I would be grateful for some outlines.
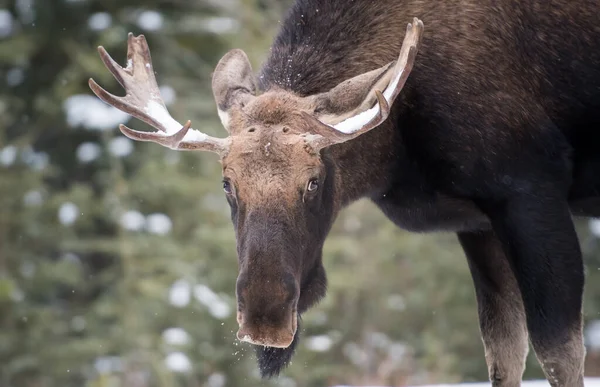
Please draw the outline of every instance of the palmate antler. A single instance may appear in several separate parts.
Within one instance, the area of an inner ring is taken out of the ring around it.
[[[121,97],[110,94],[96,83],[93,79],[89,79],[89,85],[92,90],[100,99],[126,113],[145,122],[160,131],[157,132],[144,132],[133,130],[122,124],[119,127],[122,133],[134,140],[141,141],[154,142],[169,148],[179,150],[198,150],[211,151],[222,155],[227,152],[229,145],[228,138],[215,138],[197,130],[191,129],[191,123],[189,119],[184,126],[173,119],[166,108],[161,96],[154,73],[149,48],[146,40],[143,35],[135,37],[129,32],[128,41],[127,66],[124,68],[114,61],[102,46],[98,47],[102,61],[120,84],[125,88],[126,95]]]

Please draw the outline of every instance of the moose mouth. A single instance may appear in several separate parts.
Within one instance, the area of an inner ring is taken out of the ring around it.
[[[287,316],[280,323],[276,324],[283,332],[290,332],[286,340],[278,340],[277,335],[268,335],[268,330],[263,328],[268,325],[269,320],[259,319],[254,321],[262,329],[265,334],[261,336],[261,329],[252,329],[253,318],[249,315],[244,316],[243,307],[238,310],[237,320],[240,327],[238,334],[238,339],[253,344],[257,358],[258,367],[261,377],[266,379],[278,376],[290,363],[300,340],[301,322],[301,315],[326,295],[327,281],[327,276],[319,258],[312,269],[308,272],[299,292],[298,298],[288,312]],[[245,337],[245,332],[258,332],[253,336]],[[271,320],[275,316],[271,315]]]
[[[284,368],[285,368],[289,365],[297,347],[299,341],[300,321],[300,314],[295,314],[296,328],[291,343],[286,347],[277,347],[259,344],[255,345],[255,349],[258,362],[258,367],[262,378],[269,378],[278,376]]]
[[[270,326],[263,321],[259,324],[251,319],[246,319],[242,313],[238,310],[238,318],[239,329],[236,335],[238,340],[252,344],[254,346],[258,364],[259,371],[262,378],[270,378],[278,376],[289,364],[295,352],[299,338],[299,324],[301,316],[296,307],[287,319],[287,323]]]
[[[288,348],[292,343],[297,331],[297,323],[298,315],[297,311],[293,311],[290,316],[288,325],[283,327],[259,326],[249,324],[243,321],[242,322],[236,336],[240,341],[247,342],[254,345],[258,345],[266,347],[279,348]]]

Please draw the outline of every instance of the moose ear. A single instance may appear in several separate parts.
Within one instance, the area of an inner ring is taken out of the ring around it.
[[[213,93],[217,106],[219,116],[224,127],[229,131],[229,112],[232,107],[245,105],[248,101],[256,95],[256,85],[251,65],[245,52],[239,49],[235,49],[228,52],[218,63],[213,74],[212,81],[212,87]]]

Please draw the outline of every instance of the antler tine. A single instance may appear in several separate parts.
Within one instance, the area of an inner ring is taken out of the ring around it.
[[[128,33],[127,67],[123,68],[112,58],[103,47],[98,47],[99,55],[107,68],[126,91],[126,95],[122,97],[111,94],[101,87],[91,78],[88,83],[93,92],[103,101],[159,130],[159,132],[140,132],[121,125],[120,130],[128,137],[134,140],[155,142],[172,149],[189,150],[207,150],[222,154],[227,150],[229,140],[211,137],[190,127],[190,120],[184,126],[171,117],[163,102],[153,69],[149,47],[143,34],[136,38],[132,33]]]
[[[120,131],[126,136],[131,139],[138,141],[151,142],[155,142],[172,149],[179,149],[179,145],[187,133],[191,126],[191,122],[189,119],[184,126],[177,132],[171,135],[162,134],[161,132],[143,132],[134,130],[122,124],[119,127]]]
[[[113,75],[122,87],[126,87],[125,86],[123,78],[123,73],[124,69],[115,61],[113,59],[101,45],[98,49],[101,59],[105,65],[105,66]]]
[[[404,86],[413,67],[424,28],[421,20],[414,18],[412,23],[408,23],[406,34],[398,58],[391,74],[389,83],[383,92],[378,90],[374,91],[377,102],[372,108],[358,113],[345,120],[334,125],[327,124],[308,114],[303,114],[312,124],[313,131],[322,137],[318,141],[318,148],[350,140],[378,126],[386,120],[390,113],[392,104]]]
[[[358,130],[349,134],[334,129],[334,127],[324,123],[307,112],[301,112],[301,114],[311,127],[310,131],[317,135],[318,137],[312,139],[312,146],[319,149],[338,143],[344,142],[356,137],[376,127],[388,117],[390,112],[390,106],[383,94],[377,90],[375,94],[379,108],[374,117],[365,124]]]
[[[175,150],[201,150],[214,152],[223,155],[227,151],[229,144],[229,139],[214,138],[196,130],[191,129],[191,121],[188,120],[181,130],[171,135],[165,134],[161,132],[144,132],[134,130],[122,124],[118,126],[120,130],[126,137],[136,141],[147,142],[153,142]],[[187,140],[183,141],[185,137]]]
[[[386,98],[391,105],[398,95],[404,86],[413,67],[416,57],[423,32],[424,26],[421,20],[414,18],[412,23],[407,24],[407,29],[400,53],[394,69],[394,82],[385,90]]]

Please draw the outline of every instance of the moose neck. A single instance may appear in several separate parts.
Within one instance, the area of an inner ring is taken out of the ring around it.
[[[296,0],[289,10],[271,47],[269,56],[262,67],[259,79],[259,89],[266,90],[275,87],[291,91],[300,96],[309,96],[329,90],[344,80],[385,65],[396,59],[402,42],[401,36],[406,27],[406,23],[412,20],[413,13],[406,13],[406,19],[398,16],[408,1],[387,0],[383,1],[363,0],[346,1],[318,0]]]
[[[336,182],[336,206],[340,209],[363,197],[373,198],[382,195],[390,188],[398,174],[399,166],[404,158],[404,148],[400,139],[401,134],[393,123],[397,118],[397,113],[379,127],[351,141],[330,147],[324,151],[332,161]]]

